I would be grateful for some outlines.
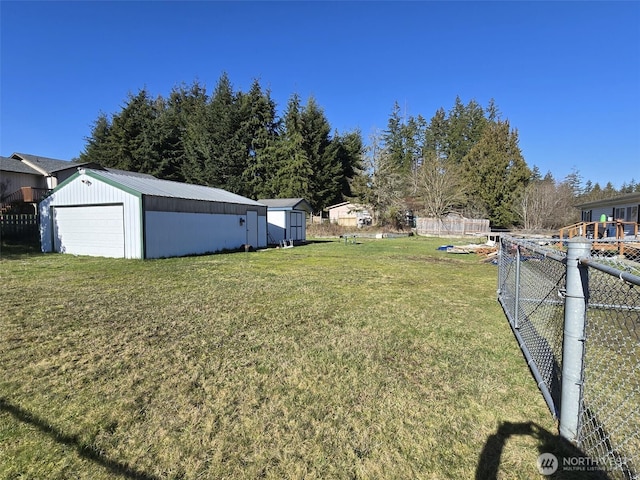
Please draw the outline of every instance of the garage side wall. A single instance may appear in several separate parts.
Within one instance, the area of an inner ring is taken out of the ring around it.
[[[68,253],[79,253],[65,249],[64,239],[54,239],[54,234],[59,231],[61,226],[54,224],[56,220],[53,215],[55,208],[81,208],[86,212],[93,207],[99,207],[109,205],[122,205],[123,219],[124,243],[123,250],[125,258],[142,258],[141,215],[141,202],[140,197],[86,175],[80,175],[61,185],[61,186],[39,204],[41,246],[42,252],[54,252],[56,244]],[[99,215],[107,209],[95,208],[95,215],[90,216],[93,221],[100,221]],[[91,250],[90,255],[105,256],[103,252]],[[81,254],[87,254],[85,249]]]
[[[148,211],[146,211],[145,219],[146,258],[159,258],[209,253],[220,251],[227,249],[231,250],[239,248],[246,243],[247,232],[244,222],[245,216],[241,215],[149,211]],[[242,225],[239,218],[243,218]]]

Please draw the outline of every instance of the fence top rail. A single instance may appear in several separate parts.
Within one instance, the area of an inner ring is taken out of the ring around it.
[[[631,273],[617,269],[613,267],[597,262],[590,258],[583,258],[579,260],[581,264],[591,267],[608,274],[617,277],[634,285],[640,286],[640,276],[635,275]]]
[[[527,248],[525,249],[563,263],[566,259],[566,253],[552,248],[547,245],[545,240],[537,239],[517,238],[505,235],[501,235],[501,242],[505,242]],[[613,267],[605,264],[597,257],[580,258],[580,263],[621,279],[640,287],[640,276],[634,274],[628,271]],[[588,240],[591,243],[600,243],[600,241],[596,242]]]

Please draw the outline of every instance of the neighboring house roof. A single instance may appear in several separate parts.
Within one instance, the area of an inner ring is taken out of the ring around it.
[[[309,213],[313,211],[309,203],[305,199],[301,198],[283,198],[281,199],[260,199],[257,201],[266,206],[270,209],[275,210],[303,210]]]
[[[584,209],[588,209],[598,207],[612,206],[637,202],[640,203],[640,193],[636,192],[631,193],[605,199],[593,201],[588,202],[576,205],[577,208]]]
[[[347,201],[343,202],[326,207],[326,210],[330,210],[336,208],[349,204],[351,202],[345,202]]]
[[[0,157],[0,171],[29,174],[36,175],[41,175],[41,174],[23,162],[13,158],[5,157]]]
[[[0,170],[32,174],[37,175],[50,176],[58,172],[71,169],[88,168],[104,170],[117,173],[148,178],[155,178],[153,175],[110,168],[106,168],[94,163],[79,163],[21,153],[14,153],[11,158],[1,157]]]
[[[330,211],[342,207],[347,207],[348,214],[368,211],[368,207],[364,205],[358,203],[354,203],[346,201],[330,206],[324,209]]]
[[[53,173],[71,168],[76,168],[87,163],[77,163],[64,160],[55,159],[22,153],[14,153],[11,158],[22,162],[33,168],[36,171],[43,175],[48,176],[53,174]]]
[[[233,193],[217,188],[158,179],[154,177],[149,177],[130,175],[129,172],[118,173],[111,171],[88,169],[82,170],[78,173],[85,173],[89,176],[132,190],[143,195],[162,197],[225,203],[246,204],[264,207],[261,203]],[[77,177],[73,176],[68,181]]]

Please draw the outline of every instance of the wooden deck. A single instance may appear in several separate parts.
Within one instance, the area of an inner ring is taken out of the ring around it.
[[[593,240],[592,249],[600,251],[617,251],[619,255],[625,255],[625,253],[637,256],[640,249],[639,224],[635,222],[618,221],[598,222],[580,222],[560,229],[560,240],[569,239],[578,236],[583,236]],[[631,235],[625,233],[630,231]]]

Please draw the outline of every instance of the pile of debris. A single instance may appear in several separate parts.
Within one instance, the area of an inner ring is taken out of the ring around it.
[[[498,254],[498,246],[496,242],[492,240],[488,240],[485,244],[472,244],[459,246],[449,245],[444,245],[438,248],[438,250],[442,250],[454,254],[467,254],[474,253],[482,257],[484,262],[491,262]]]

